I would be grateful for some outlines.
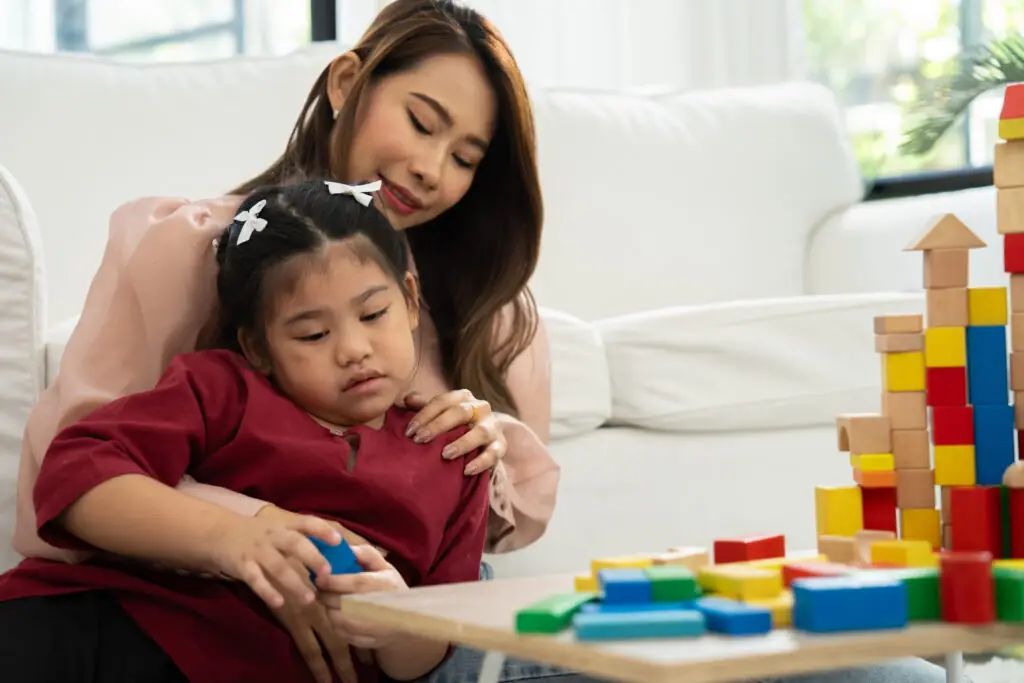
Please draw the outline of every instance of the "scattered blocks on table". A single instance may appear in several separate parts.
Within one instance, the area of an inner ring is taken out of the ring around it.
[[[998,621],[1018,623],[1024,622],[1024,570],[1019,568],[1003,567],[994,567],[993,572],[996,608],[996,617]]]
[[[963,553],[959,552],[944,553],[940,558],[940,596],[943,620],[948,622],[981,625],[990,623],[995,620],[995,609],[994,580],[991,554],[986,552]]]
[[[818,534],[818,552],[823,555],[831,562],[847,564],[851,564],[858,560],[858,553],[854,535],[847,536],[825,535]]]
[[[719,597],[707,597],[699,599],[696,603],[697,608],[704,614],[707,630],[732,635],[751,635],[767,633],[772,630],[772,614],[770,610],[765,608]]]
[[[770,599],[776,597],[782,592],[783,582],[781,572],[768,569],[757,568],[736,564],[717,566],[714,572],[714,579],[715,591],[725,597],[732,598],[742,601],[754,599]]]
[[[603,569],[598,572],[598,583],[605,603],[644,603],[652,601],[652,584],[644,571],[640,569]]]
[[[515,625],[517,633],[557,633],[569,627],[574,616],[582,605],[597,599],[597,594],[581,593],[567,593],[554,595],[519,610],[516,615]]]
[[[941,550],[941,530],[940,511],[934,508],[930,509],[904,509],[900,510],[901,526],[901,537],[905,540],[927,542],[932,550]]]
[[[695,547],[677,547],[669,549],[667,552],[652,555],[653,565],[681,565],[695,572],[702,567],[711,563],[710,555],[705,548]]]
[[[594,559],[591,563],[591,570],[595,577],[604,569],[642,569],[654,564],[652,556],[646,555],[626,555]]]
[[[663,565],[649,567],[643,570],[651,586],[651,600],[656,602],[691,601],[700,597],[702,593],[693,572],[681,565]]]
[[[925,540],[913,540],[904,539],[900,540],[878,541],[871,544],[871,564],[882,564],[903,567],[926,567],[934,565],[933,548],[931,543]]]
[[[834,577],[801,579],[794,582],[792,588],[794,598],[793,625],[800,630],[819,633],[840,631],[886,629],[900,628],[906,625],[908,620],[907,588],[901,580],[868,574]]]
[[[907,593],[908,621],[912,622],[925,621],[941,621],[941,614],[939,580],[939,572],[937,568],[931,568],[908,568],[902,569],[880,570],[879,574],[902,581],[906,587]]]
[[[856,551],[856,561],[851,561],[846,564],[871,564],[871,555],[870,548],[873,543],[880,541],[896,540],[897,536],[897,531],[894,525],[894,528],[882,530],[870,528],[856,533],[854,539]],[[893,515],[895,523],[895,511]]]
[[[722,564],[784,557],[786,552],[784,535],[771,535],[769,536],[757,536],[744,538],[715,540],[713,544],[714,560],[715,564]]]
[[[745,601],[748,605],[765,609],[771,613],[772,628],[778,629],[788,627],[792,625],[792,616],[794,599],[791,591],[785,589],[777,596],[773,598],[759,599],[753,599]]]
[[[599,589],[598,579],[591,573],[583,573],[581,574],[577,574],[574,578],[574,588],[576,592],[583,592],[596,593]]]
[[[705,617],[701,612],[693,609],[624,612],[579,612],[572,618],[572,627],[578,640],[600,640],[681,637],[696,637],[705,633]]]
[[[782,568],[783,584],[786,588],[790,588],[795,580],[806,578],[816,578],[849,575],[857,570],[850,565],[833,562],[814,562],[810,563],[793,563]]]

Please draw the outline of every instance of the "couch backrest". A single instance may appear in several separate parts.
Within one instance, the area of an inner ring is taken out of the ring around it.
[[[542,261],[533,284],[540,303],[589,320],[669,305],[801,293],[806,235],[827,213],[856,201],[861,189],[833,97],[818,85],[792,84],[760,88],[655,98],[533,89],[546,217]],[[39,220],[46,268],[47,319],[51,325],[77,313],[102,252],[108,216],[118,204],[138,196],[166,194],[196,198],[220,194],[268,164],[281,150],[311,82],[340,48],[334,44],[319,44],[286,57],[237,59],[203,64],[126,65],[78,55],[45,56],[0,52],[0,160],[24,188]]]

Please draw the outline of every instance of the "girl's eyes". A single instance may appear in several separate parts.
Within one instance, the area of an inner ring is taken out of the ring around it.
[[[360,320],[364,322],[371,322],[375,321],[379,319],[386,314],[388,307],[361,317]]]
[[[303,336],[296,338],[300,341],[305,342],[313,342],[318,341],[326,337],[328,333],[326,332],[320,332],[310,335]]]
[[[422,135],[432,135],[431,131],[421,122],[411,110],[407,111],[410,120],[414,128]],[[464,159],[457,155],[453,155],[453,159],[458,166],[465,169],[474,169],[474,164]]]

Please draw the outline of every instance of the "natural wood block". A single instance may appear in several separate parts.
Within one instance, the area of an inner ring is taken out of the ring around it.
[[[897,471],[905,469],[930,469],[930,448],[928,432],[923,429],[900,429],[892,431],[891,437],[894,460],[894,466]]]
[[[926,290],[926,306],[927,322],[929,327],[967,327],[969,320],[968,295],[968,288],[944,288]]]
[[[1009,274],[1010,304],[1011,312],[1024,312],[1024,274]]]
[[[1007,289],[1003,287],[976,287],[968,289],[968,324],[972,326],[1002,326],[1008,323]]]
[[[932,509],[936,507],[934,472],[930,469],[904,469],[897,471],[897,506],[901,509]]]
[[[924,392],[926,387],[925,356],[923,352],[903,352],[882,354],[883,376],[882,387],[885,392]]]
[[[1015,428],[1019,430],[1024,430],[1024,392],[1014,392],[1015,425]]]
[[[883,392],[882,400],[883,414],[888,417],[893,430],[924,430],[928,428],[927,417],[926,393],[922,391],[916,392],[890,392]]]
[[[929,327],[925,332],[925,366],[931,368],[942,367],[965,367],[967,363],[966,344],[966,330],[962,327]]]
[[[1010,352],[1009,357],[1010,387],[1015,393],[1015,401],[1016,403],[1017,392],[1024,392],[1024,353],[1020,352]]]
[[[875,542],[896,540],[896,534],[890,531],[878,530],[864,530],[857,532],[854,536],[854,543],[857,560],[862,563],[866,564],[870,564],[871,560],[871,544]]]
[[[856,561],[857,556],[855,536],[819,535],[818,540],[818,552],[827,557],[830,562],[842,564],[850,564]]]
[[[1003,188],[1024,187],[1024,142],[1017,141],[997,142],[994,148],[994,161],[993,166],[994,184],[996,188]]]
[[[919,333],[895,333],[891,334],[881,334],[875,336],[875,352],[884,353],[907,352],[916,351],[923,351],[925,347],[925,338],[923,334]]]
[[[1019,188],[1003,188],[997,189],[997,233],[1002,234],[1011,234],[1024,232],[1024,187]]]
[[[942,548],[948,550],[952,548],[952,523],[943,522],[941,526],[942,542]]]
[[[967,287],[969,282],[969,251],[965,249],[937,249],[924,252],[923,269],[923,285],[925,289],[936,288]]]
[[[913,315],[900,315],[878,316],[874,317],[874,332],[877,334],[886,334],[919,333],[923,332],[924,326],[923,316],[915,314]]]
[[[920,232],[914,236],[908,245],[904,247],[904,251],[928,251],[938,249],[966,249],[983,248],[987,245],[954,214],[948,213],[939,216],[924,226]]]
[[[890,453],[892,449],[890,436],[891,426],[890,419],[882,414],[842,414],[838,416],[836,421],[837,433],[837,445],[839,451],[853,454],[876,453]]]
[[[1005,470],[1002,480],[1002,485],[1012,489],[1019,489],[1024,488],[1024,461],[1016,461]]]
[[[1012,351],[1024,351],[1024,312],[1013,312],[1010,317],[1010,347]]]
[[[943,523],[950,523],[952,519],[951,511],[952,507],[951,502],[951,495],[952,487],[946,486],[942,486],[940,489],[940,501],[941,519]]]

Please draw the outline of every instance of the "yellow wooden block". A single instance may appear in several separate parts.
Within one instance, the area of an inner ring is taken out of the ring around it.
[[[906,567],[928,567],[933,565],[933,549],[930,543],[924,540],[912,540],[904,539],[900,540],[877,541],[871,544],[871,563],[876,564],[889,564]]]
[[[594,575],[587,573],[576,574],[574,578],[574,587],[576,592],[599,592],[598,580]]]
[[[930,327],[925,332],[925,365],[930,368],[943,367],[966,367],[967,362],[966,353],[966,332],[964,327]]]
[[[940,486],[975,486],[975,453],[973,445],[935,445],[934,450],[934,465],[935,485]]]
[[[992,565],[994,569],[999,568],[1015,570],[1024,570],[1024,559],[996,559],[998,560],[993,560]]]
[[[883,454],[851,454],[850,459],[851,467],[864,471],[891,471],[895,469],[894,455],[890,453]]]
[[[1000,326],[1008,324],[1008,304],[1006,287],[968,288],[968,320],[970,326]]]
[[[696,579],[704,594],[707,595],[713,593],[717,593],[720,580],[720,569],[726,565],[707,565],[698,569],[696,573]]]
[[[939,509],[900,509],[901,521],[901,538],[906,540],[927,541],[931,546],[932,550],[937,550],[941,548],[941,522]]]
[[[844,536],[852,537],[856,532],[863,529],[863,511],[861,493],[859,486],[835,487],[828,487],[818,486],[815,491],[817,535]]]
[[[926,385],[925,361],[923,351],[891,353],[883,354],[883,391],[898,392],[908,392],[925,391]]]
[[[793,595],[791,591],[785,590],[774,598],[764,599],[754,599],[743,601],[749,604],[767,609],[771,612],[772,618],[772,627],[776,629],[789,627],[792,623],[792,614],[794,603]]]
[[[784,566],[794,563],[819,562],[827,562],[828,558],[823,554],[816,551],[798,551],[781,558],[770,558],[757,560],[741,563],[733,563],[756,568],[769,569],[776,570],[780,572]]]
[[[1024,118],[1012,118],[999,120],[997,131],[999,138],[1006,141],[1024,139]]]
[[[715,590],[724,596],[743,601],[754,599],[769,599],[777,597],[783,589],[782,571],[762,568],[757,568],[736,564],[719,565],[715,580]]]
[[[596,577],[601,570],[606,569],[643,569],[653,565],[653,560],[650,556],[638,555],[623,556],[602,558],[592,560],[591,565],[592,574]]]

